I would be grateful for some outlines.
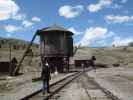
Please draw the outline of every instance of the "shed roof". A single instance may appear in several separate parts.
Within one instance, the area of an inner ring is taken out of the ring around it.
[[[79,48],[76,53],[73,57],[75,60],[86,60],[91,59],[92,55],[92,53],[91,49],[87,48],[86,48],[82,47],[84,48]]]
[[[74,60],[87,60],[91,59],[91,58],[93,54],[91,48],[81,47],[77,50],[77,51],[75,55],[74,56],[70,58],[70,64],[74,64]]]
[[[54,24],[56,25],[53,25],[49,27],[44,28],[40,30],[39,31],[39,32],[43,32],[56,31],[67,32],[67,34],[69,34],[73,35],[74,34],[70,31],[61,26]]]

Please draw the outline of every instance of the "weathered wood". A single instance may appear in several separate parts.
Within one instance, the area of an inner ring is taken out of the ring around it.
[[[72,37],[73,33],[69,31],[64,29],[65,28],[61,28],[56,26],[51,26],[53,27],[44,28],[46,29],[39,30],[37,34],[40,36],[40,42],[41,50],[41,54],[46,57],[52,57],[50,56],[56,57],[69,56],[73,56],[73,39]]]

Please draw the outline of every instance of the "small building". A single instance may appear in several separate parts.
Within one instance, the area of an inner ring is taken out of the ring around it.
[[[92,58],[92,54],[91,49],[90,49],[86,47],[80,47],[77,51],[76,53],[71,60],[72,62],[75,66],[76,67],[78,68],[79,66],[80,68],[82,63],[83,65],[84,63],[85,67],[89,67],[91,56]]]
[[[10,66],[10,62],[4,61],[0,61],[0,73],[9,73]]]
[[[10,63],[9,59],[4,58],[0,58],[0,73],[9,73],[10,67]]]

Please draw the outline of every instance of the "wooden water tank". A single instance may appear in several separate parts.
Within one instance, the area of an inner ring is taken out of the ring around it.
[[[40,30],[37,31],[37,33],[40,37],[40,43],[41,55],[45,57],[56,57],[69,56],[67,57],[73,56],[73,39],[72,37],[73,33],[69,31],[62,27],[56,25],[52,25],[54,26],[44,28]]]

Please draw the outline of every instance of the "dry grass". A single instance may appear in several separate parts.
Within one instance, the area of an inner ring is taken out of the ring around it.
[[[78,57],[83,57],[81,56],[88,55],[95,55],[97,59],[96,62],[97,63],[105,64],[109,65],[118,64],[123,64],[121,65],[126,64],[133,62],[133,47],[118,47],[116,48],[80,48],[80,50],[78,50],[78,54],[77,52]],[[83,54],[82,52],[84,52],[84,55]]]
[[[133,67],[133,63],[128,63],[127,67],[128,66],[129,67]]]
[[[111,65],[116,64],[128,65],[129,67],[133,67],[133,47],[125,47],[109,48],[94,48],[80,47],[77,52],[73,59],[73,60],[76,59],[90,59],[92,55],[95,55],[97,60],[96,59],[96,63],[101,64]],[[38,70],[39,63],[40,61],[39,57],[32,57],[28,56],[30,57],[26,57],[22,64],[23,66],[23,70],[32,71]],[[9,49],[5,48],[4,49],[0,48],[0,58],[1,62],[3,60],[9,61]],[[19,62],[20,58],[21,59],[24,52],[24,50],[12,50],[12,57],[15,56]],[[39,49],[35,48],[32,47],[33,53],[36,55],[40,54],[39,53]],[[29,67],[26,67],[27,66]]]

